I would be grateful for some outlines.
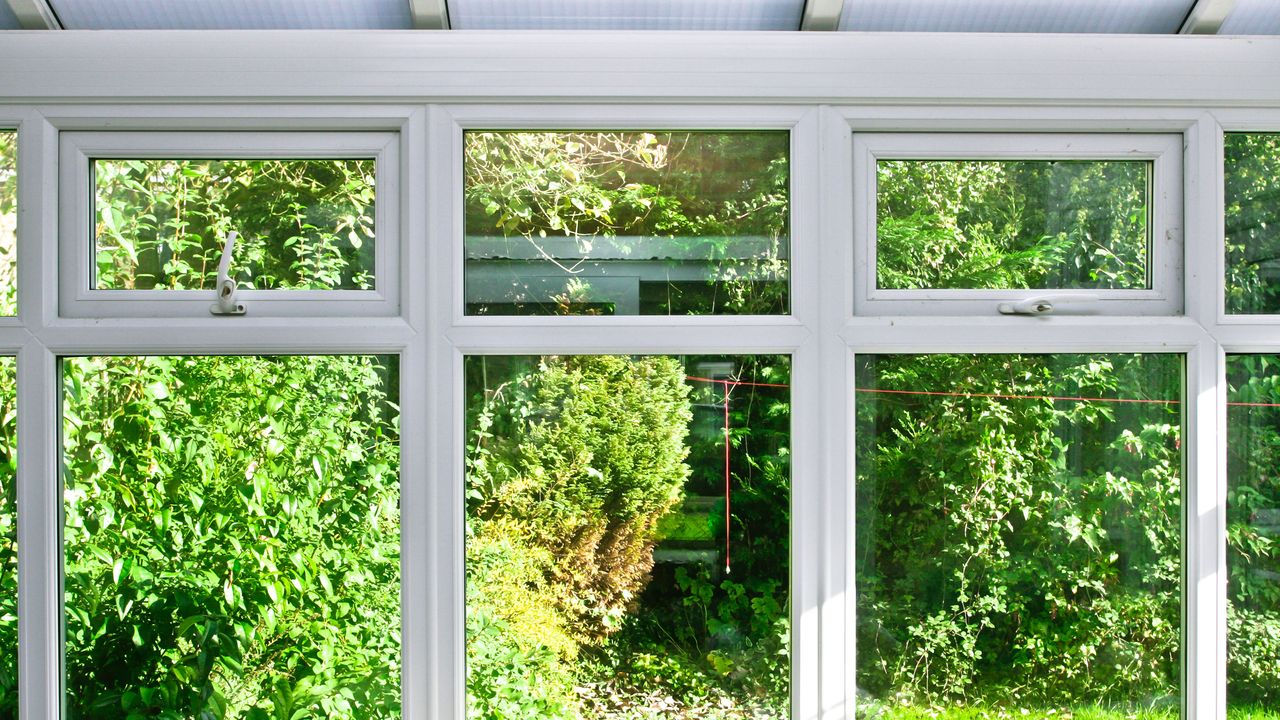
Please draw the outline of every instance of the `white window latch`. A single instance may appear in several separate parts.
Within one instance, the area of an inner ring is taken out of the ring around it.
[[[1062,294],[1056,295],[1037,296],[1014,302],[1001,303],[996,307],[999,313],[1007,315],[1047,315],[1053,313],[1056,307],[1063,305],[1090,305],[1098,302],[1099,298],[1095,295]]]
[[[217,295],[215,303],[209,307],[211,314],[225,316],[245,314],[246,308],[244,304],[237,301],[237,286],[235,280],[229,274],[231,260],[237,235],[237,231],[230,231],[226,237],[218,267],[216,291]]]

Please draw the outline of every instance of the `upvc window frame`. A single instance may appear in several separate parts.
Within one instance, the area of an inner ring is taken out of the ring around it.
[[[375,161],[374,248],[373,289],[239,289],[237,296],[252,314],[267,316],[395,316],[399,314],[401,235],[401,139],[399,131],[254,131],[219,129],[215,130],[119,130],[67,131],[60,133],[60,225],[59,260],[59,314],[66,318],[205,317],[216,294],[214,290],[122,289],[95,289],[97,244],[94,233],[96,192],[93,169],[96,159],[164,159],[185,160],[252,159],[256,160],[371,159]]]
[[[1226,275],[1225,230],[1225,170],[1218,186],[1215,201],[1218,212],[1217,232],[1222,249],[1214,265],[1222,290],[1216,300],[1216,324],[1227,326],[1268,326],[1280,324],[1280,313],[1227,313],[1226,308],[1226,296],[1225,279]],[[1280,111],[1270,110],[1252,112],[1235,109],[1226,109],[1215,113],[1215,118],[1221,131],[1218,135],[1215,149],[1217,165],[1223,166],[1225,162],[1224,137],[1225,133],[1247,133],[1280,134]]]
[[[1223,316],[1222,129],[1280,127],[1280,100],[1275,97],[1280,39],[870,34],[594,33],[222,33],[215,39],[159,31],[146,33],[15,33],[1,41],[0,125],[19,127],[19,317],[0,319],[0,353],[18,355],[20,719],[42,720],[62,715],[60,357],[78,354],[386,353],[400,355],[403,706],[405,718],[465,718],[463,506],[464,408],[462,357],[471,354],[590,353],[778,353],[792,356],[793,719],[852,718],[857,701],[853,558],[854,354],[920,352],[1172,352],[1186,355],[1183,717],[1196,720],[1224,720],[1226,711],[1225,352],[1280,352],[1280,321],[1268,316]],[[479,318],[461,316],[461,135],[456,116],[481,109],[556,125],[643,127],[634,111],[657,123],[695,108],[729,121],[742,109],[798,115],[792,141],[792,315],[772,317]],[[59,135],[62,131],[399,131],[401,142],[400,304],[393,317],[341,315],[322,301],[314,314],[212,318],[201,299],[200,317],[70,317],[59,304]],[[853,140],[857,132],[1172,133],[1183,138],[1184,300],[1181,316],[1003,317],[992,314],[855,316]]]
[[[865,315],[929,315],[996,314],[999,303],[1047,295],[1098,297],[1097,305],[1065,306],[1055,312],[1107,315],[1176,315],[1182,312],[1182,138],[1177,134],[1132,133],[962,132],[854,132],[854,205],[859,211],[854,230],[855,313]],[[1147,161],[1152,165],[1148,190],[1147,287],[1138,289],[1040,288],[998,290],[988,289],[895,289],[878,287],[877,240],[877,169],[880,160],[1046,161],[1050,160]]]

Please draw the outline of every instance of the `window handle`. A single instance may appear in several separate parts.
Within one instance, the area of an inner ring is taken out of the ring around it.
[[[1056,307],[1062,305],[1091,305],[1097,303],[1099,299],[1097,295],[1067,294],[1036,296],[1017,301],[1001,303],[996,308],[1001,314],[1010,315],[1047,315],[1053,313]]]
[[[244,304],[237,301],[237,286],[235,281],[229,274],[231,260],[237,235],[237,231],[231,231],[226,235],[218,268],[216,291],[216,302],[210,306],[210,312],[215,315],[229,316],[245,314],[246,308]]]

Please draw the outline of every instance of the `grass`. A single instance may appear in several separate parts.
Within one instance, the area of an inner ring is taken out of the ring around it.
[[[859,709],[858,718],[868,720],[1146,720],[1179,720],[1179,711],[1166,709],[1148,709],[1126,710],[1094,706],[1065,709],[1038,709],[1024,708],[959,706],[951,707],[892,706],[876,705]],[[1258,706],[1233,706],[1228,708],[1227,720],[1280,720],[1280,707],[1274,708]]]

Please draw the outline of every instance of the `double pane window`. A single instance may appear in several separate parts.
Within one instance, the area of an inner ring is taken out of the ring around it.
[[[1018,301],[1052,296],[1056,313],[1143,315],[1181,312],[1181,140],[1175,135],[1018,135],[854,133],[855,213],[855,311],[859,314],[985,314],[1019,312]]]
[[[60,186],[69,201],[61,207],[60,309],[69,317],[205,317],[230,282],[243,309],[252,315],[396,315],[399,307],[400,210],[399,155],[404,138],[393,132],[293,133],[279,132],[205,133],[71,132],[61,134]]]
[[[661,315],[786,314],[790,306],[790,135],[784,131],[602,131],[598,132],[470,131],[465,134],[465,312],[469,315]]]
[[[199,357],[72,357],[63,361],[65,666],[68,717],[400,717],[400,541],[397,359],[383,356]]]
[[[861,355],[857,361],[857,467],[856,492],[857,684],[865,694],[858,717],[918,717],[923,712],[1011,714],[1035,717],[1178,717],[1181,691],[1182,358],[1172,355]]]
[[[466,611],[468,715],[482,718],[742,717],[780,719],[790,717],[790,359],[785,356],[474,356],[467,358]]]
[[[1280,133],[1226,133],[1224,140],[1224,224],[1226,247],[1226,286],[1225,307],[1228,314],[1280,314]]]

